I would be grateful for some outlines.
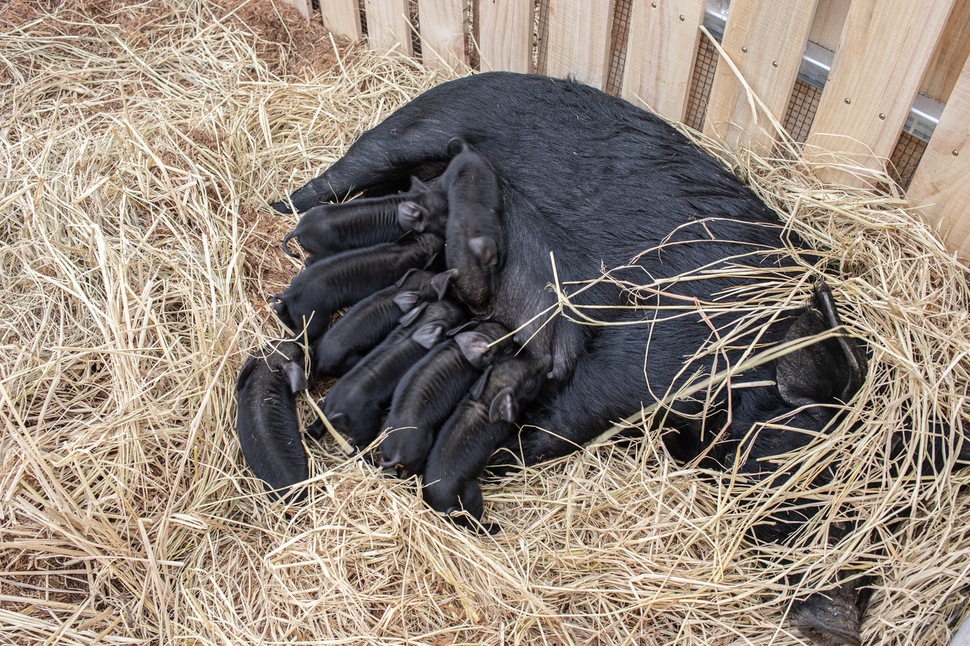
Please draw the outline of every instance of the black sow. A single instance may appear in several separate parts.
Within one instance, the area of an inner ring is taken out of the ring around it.
[[[293,205],[302,210],[357,189],[380,194],[406,184],[410,176],[429,177],[440,173],[452,158],[448,143],[457,136],[474,147],[502,179],[506,263],[499,273],[491,303],[494,318],[520,334],[516,338],[532,356],[552,355],[551,382],[519,418],[526,430],[508,441],[502,459],[529,464],[574,451],[620,420],[682,388],[697,375],[709,375],[738,362],[752,342],[766,348],[838,325],[822,287],[808,308],[784,310],[760,333],[743,335],[749,312],[715,306],[722,294],[756,293],[777,278],[804,276],[815,261],[770,208],[725,167],[655,115],[580,83],[530,75],[488,72],[445,83],[421,95],[360,137],[341,160],[292,195]],[[664,437],[676,457],[689,460],[710,449],[721,462],[744,460],[737,468],[761,478],[773,467],[763,458],[795,449],[832,428],[835,415],[866,375],[856,342],[827,340],[780,363],[774,360],[746,373],[743,380],[770,385],[740,390],[733,398],[725,388],[708,401],[699,396],[670,402],[662,416],[673,430]],[[820,641],[858,641],[858,616],[854,590],[839,587],[837,594],[820,593],[794,609],[800,628]],[[712,335],[734,330],[738,341],[722,353],[697,353],[710,346]],[[786,542],[800,523],[794,510],[788,522],[778,524],[770,540]],[[572,317],[556,316],[558,291],[570,299]],[[580,283],[600,276],[606,267],[612,280],[584,289]],[[616,325],[581,326],[571,322],[585,316]],[[787,431],[765,423],[781,418],[787,420]],[[712,438],[723,432],[726,442],[711,447]],[[708,314],[689,304],[712,304]],[[693,281],[670,278],[694,273]]]

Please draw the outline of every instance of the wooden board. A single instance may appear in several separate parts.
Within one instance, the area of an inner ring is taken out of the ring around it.
[[[408,0],[365,0],[365,8],[368,31],[368,46],[372,49],[379,51],[387,51],[393,48],[400,53],[407,56],[413,56],[411,33],[408,17],[409,13]]]
[[[545,73],[551,76],[561,77],[572,76],[585,83],[603,89],[606,81],[610,34],[613,4],[612,0],[598,0],[591,2],[582,2],[574,0],[549,0],[548,5],[545,63]]]
[[[818,0],[815,16],[809,36],[809,40],[830,50],[835,51],[838,47],[850,4],[850,0]]]
[[[457,66],[468,62],[465,45],[464,16],[464,0],[419,0],[418,9],[420,28],[422,62],[427,67],[453,69]]]
[[[310,5],[308,0],[284,0],[289,4],[298,10],[304,18],[308,18],[310,13]]]
[[[320,3],[323,23],[327,30],[337,36],[348,38],[354,41],[360,40],[362,36],[359,6],[357,0],[325,0]]]
[[[922,207],[929,220],[939,227],[948,248],[956,251],[964,262],[970,262],[970,213],[967,206],[970,201],[970,60],[964,66],[947,103],[937,127],[922,158],[908,191],[911,200]]]
[[[957,0],[933,57],[929,64],[929,73],[920,87],[920,92],[938,101],[946,103],[960,74],[964,64],[970,54],[970,0]]]
[[[849,10],[841,40],[807,143],[817,149],[806,148],[808,159],[823,162],[834,159],[824,151],[836,153],[836,164],[844,163],[875,169],[881,169],[895,146],[929,61],[942,32],[954,0],[854,0]],[[820,169],[820,177],[824,180],[858,185],[868,183],[833,167]]]
[[[706,0],[634,0],[631,9],[629,37],[621,94],[626,100],[652,109],[669,120],[684,121],[689,91],[700,32],[698,27],[703,23]]]
[[[503,70],[526,73],[531,70],[532,63],[534,8],[534,0],[480,0],[478,7],[479,32],[477,42],[480,53],[480,63],[482,71],[493,70]]]
[[[731,5],[722,46],[750,88],[778,123],[783,121],[807,42],[816,8],[816,0],[734,0]],[[752,112],[753,101],[732,67],[719,60],[709,101],[704,129],[706,134],[722,141],[731,149],[750,148],[760,153],[770,150],[777,133],[760,106]]]

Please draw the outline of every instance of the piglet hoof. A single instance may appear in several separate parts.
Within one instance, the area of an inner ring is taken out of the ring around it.
[[[311,437],[317,440],[322,439],[326,432],[325,428],[322,421],[318,419],[311,424],[306,430],[306,433]]]
[[[793,617],[796,626],[801,633],[820,646],[860,646],[860,610],[856,601],[856,587],[850,584],[843,584],[829,591],[816,593],[801,601],[797,601],[793,607]]]

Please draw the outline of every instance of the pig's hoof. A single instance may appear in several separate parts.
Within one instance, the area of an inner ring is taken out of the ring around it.
[[[803,601],[797,602],[792,610],[795,624],[801,633],[820,646],[860,646],[860,611],[857,604],[854,586],[844,584],[832,590],[813,594]]]

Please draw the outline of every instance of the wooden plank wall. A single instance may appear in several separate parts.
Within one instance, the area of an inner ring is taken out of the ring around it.
[[[451,69],[477,59],[479,69],[568,75],[600,88],[608,88],[675,121],[685,118],[706,6],[729,7],[721,48],[730,61],[719,60],[706,109],[705,133],[722,139],[730,146],[767,150],[773,144],[771,121],[784,122],[802,57],[809,41],[834,52],[834,60],[811,124],[807,154],[823,165],[835,152],[874,169],[884,169],[899,140],[917,92],[947,105],[914,175],[909,194],[931,221],[939,225],[949,247],[970,263],[970,181],[970,0],[733,0],[729,3],[703,0],[449,0],[319,0],[317,10],[309,0],[286,0],[311,20],[321,20],[332,33],[355,40],[366,37],[369,47],[412,55],[412,35],[418,34],[423,64]],[[834,182],[861,183],[834,164],[822,176]],[[761,105],[752,113],[749,89],[758,95]],[[418,26],[410,24],[410,16],[418,16]]]

